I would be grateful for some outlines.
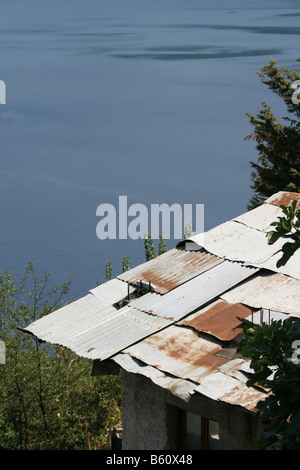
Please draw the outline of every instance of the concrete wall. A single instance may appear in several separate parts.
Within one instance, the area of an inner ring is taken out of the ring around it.
[[[230,405],[212,400],[199,394],[194,394],[188,404],[174,396],[170,392],[155,385],[151,380],[139,375],[123,371],[123,384],[122,415],[123,425],[122,450],[178,450],[178,428],[180,424],[178,417],[177,409],[181,408],[214,420],[219,423],[220,439],[220,450],[245,450],[247,444],[259,437],[262,427],[257,417],[253,414],[244,410],[240,407]]]

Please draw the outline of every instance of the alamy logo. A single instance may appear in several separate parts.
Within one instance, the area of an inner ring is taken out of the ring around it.
[[[0,80],[0,104],[6,104],[6,85],[4,81]]]
[[[143,239],[146,233],[150,233],[152,239],[159,239],[161,232],[165,239],[170,239],[172,234],[175,239],[182,239],[184,228],[188,225],[195,228],[196,233],[200,233],[204,232],[204,204],[196,204],[194,208],[192,204],[184,204],[183,207],[179,204],[175,203],[170,206],[166,203],[158,204],[151,204],[150,217],[148,213],[148,208],[143,204],[138,203],[128,206],[127,200],[127,196],[119,196],[119,205],[118,210],[111,204],[106,203],[98,206],[96,211],[96,215],[101,218],[97,225],[96,230],[97,237],[102,240],[107,239],[125,239],[129,238],[133,240]]]

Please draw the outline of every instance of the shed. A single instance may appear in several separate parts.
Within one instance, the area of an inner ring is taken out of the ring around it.
[[[273,245],[268,245],[266,235],[271,225],[282,213],[281,204],[287,205],[295,199],[300,203],[300,193],[279,192],[267,200],[260,206],[210,230],[181,241],[176,247],[140,265],[93,289],[84,297],[28,325],[25,330],[41,340],[67,347],[80,356],[93,359],[93,375],[123,372],[122,417],[123,421],[122,446],[123,450],[236,449],[243,449],[261,434],[262,426],[255,412],[258,401],[265,399],[267,391],[259,387],[247,387],[246,382],[251,372],[249,360],[237,353],[237,347],[242,336],[244,321],[260,322],[275,318],[300,317],[300,250],[280,269],[276,265],[284,241],[280,240]]]

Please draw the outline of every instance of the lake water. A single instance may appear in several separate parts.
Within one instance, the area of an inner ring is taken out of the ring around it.
[[[255,73],[273,57],[281,65],[299,71],[300,8],[297,0],[244,1],[164,0],[50,0],[1,0],[0,5],[0,79],[6,82],[6,105],[0,105],[0,217],[0,265],[13,271],[18,278],[30,260],[34,260],[39,272],[51,271],[57,284],[63,281],[72,273],[77,274],[70,293],[76,298],[82,296],[100,280],[105,280],[105,260],[112,260],[114,276],[121,272],[122,258],[129,255],[131,268],[145,260],[142,240],[99,240],[96,235],[96,209],[100,204],[109,203],[118,207],[118,196],[126,194],[129,204],[140,203],[149,208],[155,203],[205,204],[205,230],[244,212],[251,196],[250,161],[258,159],[254,143],[244,141],[244,136],[252,130],[245,112],[257,113],[262,100],[269,101],[275,112],[281,112],[281,104],[261,83]],[[177,243],[175,239],[168,241],[169,249]]]

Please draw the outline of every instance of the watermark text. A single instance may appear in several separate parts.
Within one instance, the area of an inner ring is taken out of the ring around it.
[[[195,233],[200,233],[204,232],[204,204],[182,204],[176,203],[169,205],[165,203],[159,204],[151,204],[150,215],[146,205],[138,203],[133,204],[128,207],[127,196],[119,196],[119,201],[118,208],[111,204],[106,203],[98,205],[95,216],[100,217],[100,221],[97,223],[96,230],[97,237],[102,240],[107,239],[125,239],[129,238],[133,240],[144,238],[145,234],[150,233],[152,239],[159,239],[162,232],[164,239],[182,239],[184,234],[184,227],[188,226],[195,229]]]

